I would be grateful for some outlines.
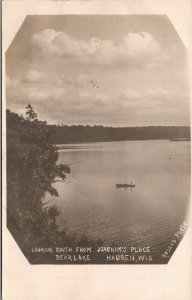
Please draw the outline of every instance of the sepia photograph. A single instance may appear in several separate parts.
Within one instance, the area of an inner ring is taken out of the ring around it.
[[[28,15],[7,50],[5,58],[6,78],[6,117],[7,193],[7,228],[30,264],[167,264],[176,250],[188,228],[191,174],[190,165],[190,102],[189,68],[188,53],[178,33],[166,15],[141,15]]]

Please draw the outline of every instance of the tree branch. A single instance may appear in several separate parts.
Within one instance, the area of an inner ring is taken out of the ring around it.
[[[52,199],[42,204],[42,208],[43,207],[52,201]]]

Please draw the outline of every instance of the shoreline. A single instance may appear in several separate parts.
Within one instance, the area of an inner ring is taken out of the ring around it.
[[[117,143],[120,142],[118,143],[125,142],[130,142],[147,141],[161,141],[178,142],[190,142],[192,141],[188,139],[184,140],[183,138],[183,140],[177,139],[179,140],[173,139],[175,140],[165,139],[132,139],[128,140],[119,140],[103,141],[93,141],[79,142],[63,143],[59,144],[55,144],[56,147],[60,148],[62,146],[69,145],[73,146],[71,145],[77,145],[90,144],[107,143],[113,143],[113,142]]]

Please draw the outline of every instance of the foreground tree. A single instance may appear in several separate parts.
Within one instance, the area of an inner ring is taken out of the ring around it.
[[[7,216],[8,214],[7,223],[8,227],[25,254],[30,259],[31,254],[30,249],[34,246],[36,247],[41,246],[46,247],[64,245],[71,246],[77,243],[80,245],[91,244],[96,244],[102,241],[91,241],[85,237],[77,240],[75,236],[68,235],[65,230],[59,230],[56,220],[59,213],[58,208],[54,205],[51,206],[50,203],[45,203],[44,199],[46,192],[54,196],[58,196],[58,192],[54,186],[55,181],[64,181],[70,172],[69,165],[57,164],[58,156],[57,148],[53,143],[52,137],[45,121],[43,122],[37,119],[37,115],[29,103],[26,109],[26,117],[20,116],[7,110]]]
[[[56,178],[66,179],[66,175],[70,173],[70,169],[67,165],[57,164],[58,156],[57,148],[53,145],[51,136],[47,128],[46,123],[38,120],[36,114],[30,104],[27,106],[26,119],[7,110],[7,159],[8,185],[11,186],[15,193],[14,194],[19,205],[27,207],[38,207],[41,203],[40,198],[45,195],[45,192],[49,192],[53,196],[58,196],[57,190],[52,186]],[[21,191],[17,190],[20,185]],[[31,195],[31,191],[33,191],[33,196]]]

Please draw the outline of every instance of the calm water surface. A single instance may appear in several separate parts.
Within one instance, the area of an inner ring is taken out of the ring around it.
[[[67,145],[63,145],[59,152],[59,163],[66,163],[73,164],[71,167],[70,183],[58,183],[55,185],[59,193],[59,197],[54,199],[54,203],[58,206],[61,212],[58,218],[59,226],[67,228],[68,232],[75,233],[80,236],[85,235],[92,238],[100,238],[105,240],[105,244],[109,244],[114,243],[119,246],[151,246],[153,254],[163,251],[172,238],[175,232],[186,218],[188,207],[190,192],[190,142],[148,141],[125,141],[121,142],[114,142]],[[115,184],[125,182],[125,181],[132,182],[137,186],[132,189],[116,188]]]

